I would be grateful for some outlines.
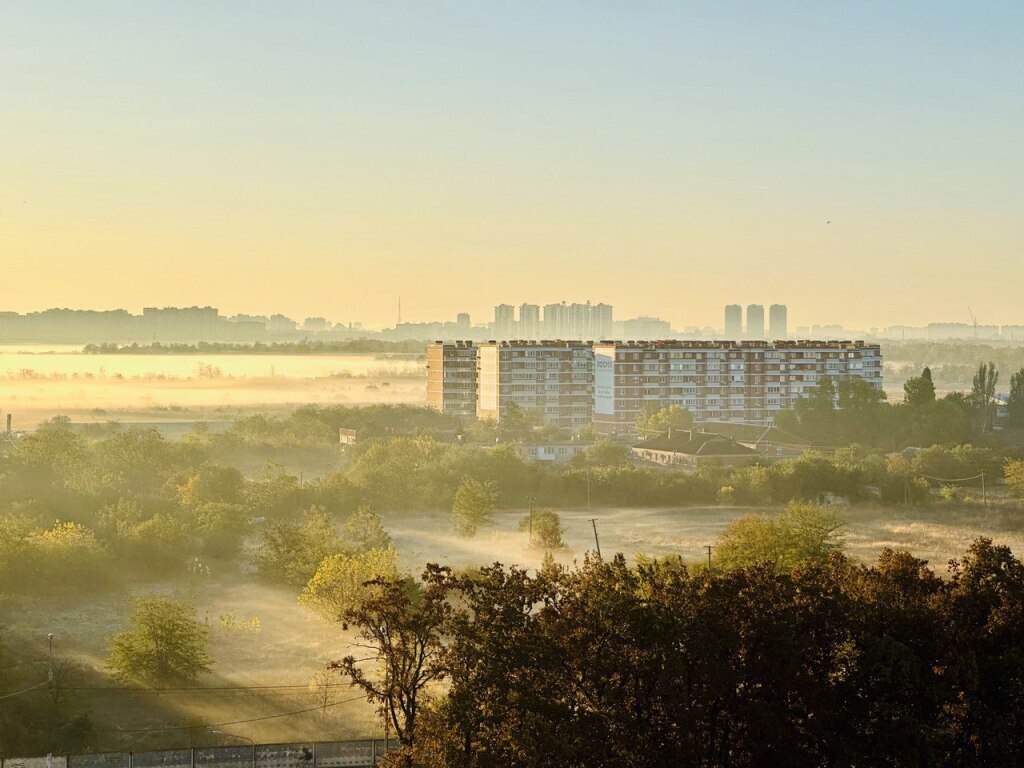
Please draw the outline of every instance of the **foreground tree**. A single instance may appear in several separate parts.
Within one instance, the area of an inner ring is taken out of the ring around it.
[[[369,659],[350,655],[330,666],[349,678],[351,684],[362,690],[384,720],[386,731],[396,735],[401,745],[400,752],[389,756],[389,764],[411,767],[419,714],[428,702],[430,687],[445,677],[442,637],[451,609],[447,599],[450,574],[446,569],[430,566],[421,585],[407,579],[378,579],[366,584],[367,594],[359,605],[344,613],[344,626],[353,625],[358,629],[354,645],[369,655]],[[375,662],[376,668],[366,668],[367,661]]]
[[[112,637],[107,664],[122,681],[145,683],[193,682],[200,673],[209,671],[212,660],[207,652],[208,642],[208,629],[196,620],[194,610],[190,604],[182,600],[162,597],[149,597],[136,600],[132,609],[130,630]]]
[[[429,683],[418,690],[414,722],[402,721],[404,747],[395,760],[420,768],[534,768],[538,766],[744,768],[759,766],[933,766],[942,767],[1024,765],[1024,567],[1007,549],[979,539],[943,580],[910,554],[885,550],[875,566],[859,566],[827,546],[789,569],[760,564],[694,575],[675,557],[629,565],[621,555],[564,569],[548,561],[534,574],[497,565],[455,575],[434,567],[425,574],[423,595],[434,589],[434,610],[413,607],[408,589],[394,582],[376,595],[385,602],[355,619],[383,668],[373,681],[393,673],[407,691],[413,687],[402,671],[430,668],[435,680],[447,680],[443,692]],[[814,509],[793,510],[791,527],[827,542]],[[410,637],[427,636],[434,651],[421,665],[411,642],[388,644],[398,629],[415,627]],[[393,687],[363,679],[374,701],[383,701]]]

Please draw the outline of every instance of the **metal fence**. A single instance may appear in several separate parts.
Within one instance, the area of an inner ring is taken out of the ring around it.
[[[138,752],[123,752],[70,755],[50,755],[43,757],[16,757],[0,758],[0,768],[375,768],[388,749],[397,748],[397,740],[372,739],[371,740],[293,743],[204,747]]]

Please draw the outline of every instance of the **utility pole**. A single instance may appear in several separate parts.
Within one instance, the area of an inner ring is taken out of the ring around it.
[[[601,557],[601,553],[597,528],[595,518],[591,518],[590,520],[592,524],[594,535],[597,554],[600,559]]]
[[[47,634],[48,644],[48,679],[52,687],[55,678],[52,649],[54,636],[56,636],[51,632]]]
[[[711,573],[712,569],[712,555],[713,545],[705,545],[707,556],[708,572]]]

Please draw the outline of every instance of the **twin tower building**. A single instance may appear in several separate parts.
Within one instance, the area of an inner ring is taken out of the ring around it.
[[[787,306],[779,304],[771,305],[769,309],[767,336],[766,338],[765,313],[764,306],[757,304],[748,305],[746,309],[746,325],[743,321],[743,309],[738,303],[725,306],[724,319],[724,334],[726,338],[754,340],[775,339],[783,340],[788,338],[788,327]]]
[[[427,347],[427,400],[430,407],[460,417],[501,420],[512,410],[538,413],[545,423],[574,431],[592,425],[598,434],[626,436],[634,434],[638,417],[645,411],[674,405],[691,411],[697,423],[712,421],[772,425],[776,414],[815,389],[822,379],[860,378],[877,388],[882,389],[882,360],[880,346],[859,341],[787,341],[783,335],[780,340],[706,341],[670,340],[644,341],[492,341],[475,345],[471,341],[435,342]],[[748,307],[748,328],[752,318]]]

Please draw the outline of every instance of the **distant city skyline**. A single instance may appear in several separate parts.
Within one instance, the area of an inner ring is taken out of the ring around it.
[[[866,329],[850,328],[834,322],[789,326],[787,305],[770,304],[766,328],[764,305],[752,303],[745,308],[734,303],[723,308],[723,326],[677,323],[653,315],[619,318],[610,303],[559,303],[542,306],[528,303],[519,305],[501,304],[493,307],[493,318],[474,321],[468,311],[428,322],[407,321],[376,329],[358,321],[338,321],[321,315],[292,318],[280,313],[225,313],[213,306],[147,307],[138,315],[122,309],[99,311],[54,308],[22,314],[0,309],[0,343],[35,341],[82,343],[177,341],[294,341],[311,337],[320,339],[375,338],[386,340],[475,340],[552,339],[597,341],[604,339],[690,339],[748,341],[804,340],[901,339],[963,340],[1024,342],[1024,324],[993,324],[937,320],[921,325],[896,324]]]
[[[960,317],[937,310],[920,321],[913,322],[897,319],[877,319],[869,325],[860,326],[844,322],[834,316],[812,317],[800,306],[777,302],[769,298],[758,303],[719,304],[709,317],[701,317],[677,310],[675,315],[653,306],[640,306],[636,311],[622,310],[618,302],[609,300],[607,304],[596,302],[593,306],[614,307],[616,321],[655,318],[667,321],[675,331],[682,331],[688,328],[711,328],[727,332],[728,324],[723,321],[723,312],[733,305],[739,311],[737,332],[728,336],[738,338],[746,337],[746,310],[751,306],[761,306],[765,313],[765,337],[771,334],[770,310],[779,306],[781,324],[792,334],[796,329],[828,326],[868,332],[873,328],[880,330],[896,327],[923,328],[929,324],[974,325],[966,305]],[[320,313],[307,310],[287,311],[278,306],[256,309],[250,303],[241,303],[237,306],[205,301],[185,300],[177,304],[166,304],[110,306],[29,306],[20,310],[20,304],[0,299],[0,318],[6,313],[30,314],[56,309],[97,312],[125,311],[140,315],[148,307],[179,308],[208,306],[216,307],[225,318],[243,319],[254,317],[290,319],[302,326],[306,320],[324,320],[336,325],[354,325],[376,331],[396,327],[398,297],[395,298],[391,319],[378,322],[346,313],[342,306]],[[467,328],[493,323],[496,305],[486,306],[478,311],[466,310],[467,302],[441,309],[437,316],[423,316],[410,312],[408,300],[403,297],[402,324],[454,323]],[[1024,326],[1024,306],[1015,315],[1002,319],[976,313],[978,328],[999,328],[1003,326]],[[537,319],[543,332],[544,326],[542,320],[544,307],[564,303],[560,301],[541,303],[519,303],[518,298],[507,301],[517,318],[523,306],[542,310]],[[566,307],[579,302],[565,301]],[[606,291],[602,296],[611,299]]]

